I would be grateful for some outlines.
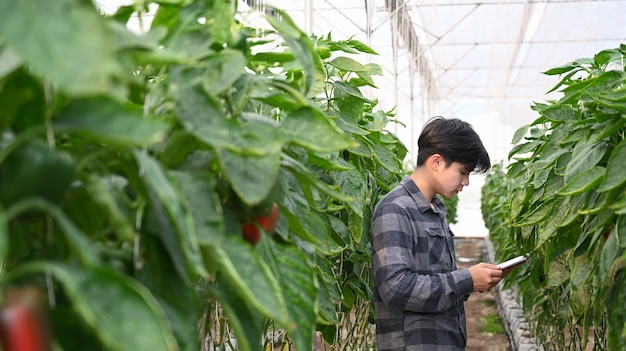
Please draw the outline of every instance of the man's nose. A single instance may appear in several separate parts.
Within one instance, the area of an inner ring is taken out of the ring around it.
[[[470,182],[469,181],[469,176],[468,174],[465,178],[464,176],[464,179],[462,183],[463,186],[468,186]]]

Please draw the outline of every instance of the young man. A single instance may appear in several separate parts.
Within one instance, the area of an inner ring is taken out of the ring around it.
[[[472,292],[489,290],[502,279],[502,272],[498,266],[486,263],[480,263],[467,269],[457,269],[453,235],[445,219],[446,207],[436,195],[451,197],[469,185],[470,172],[486,173],[491,166],[489,157],[479,137],[468,123],[460,120],[437,117],[426,123],[418,140],[417,165],[411,175],[405,176],[400,185],[387,194],[376,205],[372,218],[371,234],[376,325],[377,350],[409,350],[413,351],[464,350],[467,342],[464,302]]]

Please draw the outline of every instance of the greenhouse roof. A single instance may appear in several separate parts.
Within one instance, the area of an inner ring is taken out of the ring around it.
[[[543,101],[560,96],[558,92],[546,95],[559,81],[559,77],[542,74],[546,70],[563,65],[580,58],[590,58],[601,50],[617,48],[622,43],[626,43],[626,1],[534,1],[512,0],[489,1],[461,0],[433,1],[372,0],[358,1],[350,0],[250,1],[254,5],[275,5],[284,10],[309,33],[320,36],[331,33],[334,40],[356,38],[368,44],[380,54],[367,58],[383,67],[384,76],[375,78],[379,89],[370,93],[386,108],[397,106],[397,116],[407,127],[397,129],[412,150],[416,145],[415,137],[422,124],[430,117],[436,115],[453,116],[468,120],[484,135],[494,159],[505,159],[514,130],[538,117],[530,108],[533,101]]]
[[[404,140],[413,154],[416,147],[416,136],[424,122],[434,115],[453,116],[468,120],[484,138],[493,160],[505,160],[514,130],[538,117],[530,108],[534,101],[543,101],[560,96],[558,92],[545,94],[560,81],[558,76],[548,76],[541,72],[581,58],[590,58],[602,50],[615,48],[626,41],[626,1],[575,1],[563,0],[541,1],[510,0],[488,1],[464,0],[411,1],[395,0],[293,0],[289,1],[267,0],[239,0],[238,10],[242,19],[257,25],[263,21],[259,15],[263,9],[274,7],[285,11],[304,31],[317,36],[331,35],[334,40],[357,39],[371,46],[378,54],[358,58],[362,61],[376,63],[382,67],[384,76],[374,78],[378,88],[367,92],[369,97],[379,99],[379,107],[388,110],[395,109],[397,119],[407,127],[396,126],[394,131]],[[133,0],[97,0],[96,4],[106,12]]]

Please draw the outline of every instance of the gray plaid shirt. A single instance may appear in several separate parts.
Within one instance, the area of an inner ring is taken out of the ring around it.
[[[400,185],[389,193],[376,205],[372,218],[371,234],[375,304],[377,350],[420,350],[437,351],[464,350],[467,342],[464,301],[473,290],[473,282],[468,269],[457,269],[453,235],[445,219],[446,207],[436,195],[433,201],[434,209],[423,196],[410,176],[405,176]]]

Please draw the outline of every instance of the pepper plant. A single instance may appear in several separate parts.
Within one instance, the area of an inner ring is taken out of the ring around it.
[[[626,179],[624,171],[626,167],[626,76],[624,63],[626,44],[616,48],[601,51],[592,58],[583,58],[549,70],[544,74],[561,77],[551,90],[562,93],[561,99],[533,104],[532,109],[538,113],[537,119],[515,132],[508,167],[498,166],[490,173],[482,190],[482,209],[485,222],[497,247],[496,258],[501,260],[521,254],[531,254],[528,263],[513,271],[507,279],[507,284],[515,286],[521,295],[524,311],[534,327],[533,331],[546,349],[584,350],[590,346],[597,350],[626,349],[626,315],[623,310],[623,302],[626,296]]]
[[[361,87],[376,87],[373,76],[383,73],[379,66],[357,62],[359,55],[375,55],[374,50],[356,39],[333,40],[331,35],[309,37],[280,8],[267,11],[268,30],[246,26],[237,13],[237,2],[209,0],[138,1],[108,17],[100,14],[91,2],[79,0],[0,2],[0,257],[2,261],[0,287],[39,291],[47,307],[53,344],[59,349],[122,350],[177,350],[220,349],[259,350],[279,343],[301,351],[311,348],[317,331],[333,349],[359,349],[372,342],[368,332],[372,317],[368,228],[373,205],[407,173],[401,166],[408,149],[385,127],[394,120],[393,112],[377,110],[377,100],[364,97]],[[244,220],[262,234],[254,244],[243,239]],[[277,206],[277,221],[266,227],[255,221]],[[151,3],[159,6],[149,27],[141,21]],[[140,34],[126,29],[134,13],[140,15]]]

